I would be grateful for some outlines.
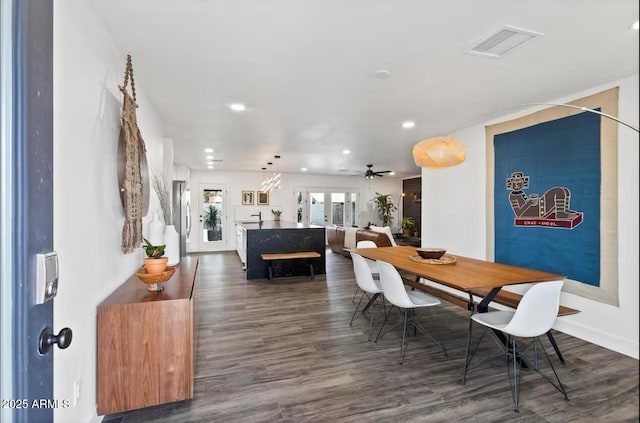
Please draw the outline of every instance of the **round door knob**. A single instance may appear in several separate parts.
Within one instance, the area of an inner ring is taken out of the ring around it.
[[[71,344],[72,338],[72,330],[69,328],[65,328],[61,329],[58,335],[54,335],[51,328],[47,327],[40,333],[39,344],[39,350],[40,354],[46,354],[51,348],[53,344],[57,344],[59,349],[66,349]]]

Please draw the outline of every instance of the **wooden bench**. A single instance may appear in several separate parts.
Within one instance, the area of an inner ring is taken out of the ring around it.
[[[522,295],[501,289],[498,293],[492,300],[493,302],[512,308],[516,309],[519,303],[522,298]],[[558,317],[569,315],[576,314],[580,312],[579,310],[560,305],[558,313]],[[479,297],[485,297],[489,292],[488,290],[476,289],[471,291],[472,295]]]
[[[268,279],[271,280],[273,279],[272,266],[272,262],[276,260],[286,260],[309,259],[320,258],[322,255],[316,252],[307,251],[307,252],[279,253],[261,254],[262,260],[268,262]],[[310,278],[314,278],[313,262],[309,263],[310,273]]]

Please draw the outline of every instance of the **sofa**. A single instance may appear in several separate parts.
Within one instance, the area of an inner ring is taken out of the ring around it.
[[[350,236],[346,233],[350,231],[355,232],[355,243],[364,240],[370,240],[376,243],[377,247],[384,247],[393,246],[391,241],[386,233],[362,228],[347,228],[336,226],[328,226],[326,229],[327,242],[332,252],[346,257],[350,257],[350,253],[345,250],[345,238]]]

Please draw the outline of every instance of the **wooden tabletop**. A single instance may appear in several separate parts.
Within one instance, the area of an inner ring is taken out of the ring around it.
[[[565,276],[561,275],[519,267],[480,260],[455,255],[456,260],[455,264],[426,264],[413,261],[409,257],[417,255],[416,248],[409,246],[390,247],[347,249],[347,251],[356,253],[368,259],[384,261],[393,265],[398,269],[409,272],[426,279],[466,292],[478,288],[490,288],[529,283],[563,280]]]

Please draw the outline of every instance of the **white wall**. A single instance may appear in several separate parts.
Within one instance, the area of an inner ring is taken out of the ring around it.
[[[68,409],[55,409],[54,418],[56,422],[82,422],[97,421],[96,408],[96,307],[102,300],[129,277],[142,262],[142,250],[128,255],[121,254],[121,234],[124,218],[118,190],[116,167],[116,155],[120,124],[119,119],[122,97],[117,87],[122,81],[127,51],[116,46],[89,4],[81,0],[67,0],[54,2],[54,247],[60,258],[59,290],[54,305],[54,322],[56,331],[67,326],[73,330],[73,342],[67,350],[54,349],[54,398],[73,400],[73,382],[81,379],[81,395],[78,403]],[[162,169],[163,143],[161,124],[144,92],[144,78],[136,78],[138,123],[148,150],[147,157],[151,167]],[[158,201],[152,192],[151,210],[158,209]],[[149,215],[143,221],[146,230]],[[133,62],[135,73],[136,67],[134,55]]]
[[[265,208],[268,213],[263,212],[263,220],[274,220],[269,211],[276,206],[282,206],[283,213],[280,219],[288,221],[296,221],[297,213],[295,198],[295,187],[302,187],[358,188],[360,192],[360,217],[361,227],[369,222],[381,224],[368,200],[375,196],[375,192],[390,193],[393,202],[397,204],[401,194],[402,186],[402,179],[387,176],[366,181],[363,176],[331,176],[300,174],[289,174],[283,173],[282,178],[281,188],[270,192],[269,206]],[[231,250],[235,249],[234,207],[239,206],[246,209],[251,206],[242,206],[241,197],[241,190],[260,190],[261,183],[267,175],[262,172],[230,172],[213,170],[209,171],[193,170],[190,176],[189,184],[191,189],[192,219],[194,223],[189,244],[191,252],[198,250],[196,237],[199,233],[196,226],[199,221],[198,203],[199,197],[198,184],[213,183],[227,184],[229,191],[227,209],[228,215],[226,229],[227,245],[226,249]],[[396,229],[401,211],[397,210],[392,227]]]
[[[562,293],[562,304],[581,310],[579,314],[558,319],[556,329],[638,359],[639,316],[638,277],[639,216],[638,211],[639,149],[638,133],[620,124],[618,132],[618,195],[619,307],[605,304],[567,293]],[[459,166],[443,170],[422,169],[423,200],[422,217],[423,245],[446,247],[451,253],[482,259],[487,258],[486,243],[486,189],[485,136],[484,125],[495,123],[517,117],[512,115],[463,130],[452,134],[467,146],[467,160]],[[620,86],[619,101],[619,118],[638,126],[638,75],[630,77],[563,98],[547,100],[556,103],[565,103],[616,86]],[[531,110],[519,114],[529,114]]]

